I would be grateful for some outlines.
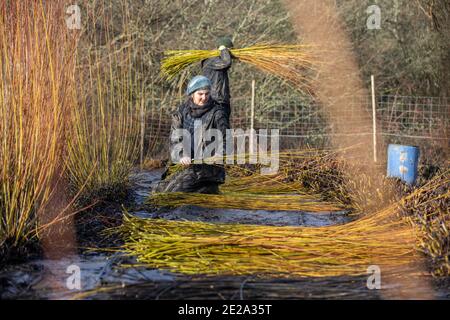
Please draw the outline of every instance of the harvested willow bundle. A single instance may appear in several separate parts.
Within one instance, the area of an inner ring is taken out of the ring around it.
[[[318,179],[338,181],[336,173],[326,169],[330,162],[329,154],[325,152],[318,153],[317,149],[277,153],[278,158],[285,168],[276,174],[272,175],[264,175],[260,173],[257,165],[250,169],[242,165],[227,165],[228,176],[225,183],[219,187],[222,194],[210,195],[178,192],[153,194],[147,201],[147,205],[175,207],[186,205],[194,205],[209,208],[238,209],[259,210],[306,211],[313,212],[340,211],[351,207],[337,196],[326,199],[318,189],[313,190],[304,186],[304,181],[297,179],[298,173],[293,173],[293,165],[287,162],[293,161],[297,164],[306,162],[310,167],[302,166],[302,173],[306,174],[309,170],[311,175],[316,175]],[[180,164],[169,167],[169,176],[184,169]],[[245,157],[250,156],[245,153]]]
[[[126,240],[122,250],[131,255],[135,255],[143,265],[189,274],[230,275],[251,275],[285,277],[305,276],[316,277],[355,275],[366,274],[368,265],[378,265],[384,270],[405,270],[415,264],[420,256],[421,244],[429,233],[424,232],[410,216],[398,215],[399,210],[409,209],[420,203],[420,210],[426,210],[428,216],[437,216],[443,208],[439,206],[429,205],[431,201],[449,199],[448,185],[450,181],[450,170],[445,172],[395,202],[376,212],[371,213],[347,224],[314,228],[308,227],[282,227],[211,223],[138,218],[126,214],[124,224],[118,229]],[[440,190],[438,194],[434,194],[433,190]]]
[[[444,261],[449,229],[448,210],[450,173],[448,169],[420,187],[408,190],[407,195],[385,203],[369,194],[380,205],[377,210],[365,211],[355,208],[359,218],[346,224],[320,227],[281,227],[238,224],[217,224],[194,221],[171,221],[160,219],[143,219],[126,214],[124,224],[118,230],[126,241],[121,250],[136,257],[144,265],[189,274],[228,275],[252,275],[282,277],[308,276],[313,277],[364,275],[369,265],[377,265],[384,270],[403,271],[415,265],[422,256],[420,251],[432,250],[434,262],[438,264],[440,274],[445,274],[449,263]],[[338,161],[333,160],[337,152],[318,152],[314,150],[280,152],[280,167],[285,168],[276,175],[270,176],[259,175],[244,167],[231,166],[231,178],[221,188],[226,197],[237,191],[242,205],[246,206],[251,200],[244,201],[244,197],[263,197],[274,200],[296,193],[297,198],[307,197],[326,188],[327,198],[340,203],[354,204],[361,194],[348,196],[348,193],[364,193],[365,189],[339,188],[339,184],[347,178],[340,170]],[[166,202],[189,204],[196,202],[202,206],[213,204],[221,207],[227,201],[202,195],[203,200],[172,194],[172,199]],[[424,219],[422,211],[426,213],[427,218],[438,217],[439,227],[431,230],[423,227],[428,220]],[[403,186],[390,179],[385,188]],[[321,180],[318,184],[310,184],[310,179]],[[417,219],[426,222],[418,224]]]
[[[284,175],[278,175],[272,178],[258,174],[252,174],[252,175],[241,177],[229,177],[224,185],[219,188],[223,192],[243,192],[255,194],[264,194],[268,195],[273,194],[283,194],[292,193],[304,195],[308,193],[302,187],[301,182],[296,181],[288,182],[284,182],[285,179]]]
[[[259,209],[268,210],[295,211],[321,212],[340,211],[344,209],[332,203],[320,201],[320,197],[316,196],[301,194],[294,195],[274,194],[256,194],[241,192],[227,192],[220,194],[203,194],[193,193],[174,192],[170,193],[161,193],[153,195],[146,203],[158,206],[167,206],[176,207],[184,205],[194,205],[209,208],[234,209],[251,209],[255,210]]]
[[[309,50],[309,46],[297,44],[293,45],[277,44],[259,44],[248,48],[234,49],[230,50],[233,56],[240,61],[250,64],[261,70],[274,75],[293,84],[296,88],[303,89],[309,92],[310,87],[305,73],[314,69],[315,60]],[[162,74],[166,79],[171,80],[186,68],[205,59],[221,55],[219,50],[171,50],[165,52],[165,57],[162,62],[161,69]]]
[[[357,220],[345,224],[320,227],[282,227],[233,224],[219,224],[185,221],[171,221],[159,219],[144,219],[126,215],[124,225],[118,229],[125,239],[123,251],[138,258],[143,265],[189,274],[230,275],[268,275],[277,277],[306,276],[316,277],[354,275],[366,274],[368,265],[378,265],[384,270],[403,270],[414,265],[421,256],[420,251],[430,246],[436,247],[436,239],[428,240],[431,233],[414,220],[421,217],[415,210],[420,203],[420,210],[426,211],[428,217],[440,216],[449,218],[441,212],[449,199],[448,185],[450,181],[450,171],[446,170],[443,174],[434,178],[422,186],[409,191],[408,195],[401,197],[394,202],[386,202],[380,209],[360,214]],[[347,193],[356,189],[342,189],[337,186],[344,178],[333,160],[335,152],[308,151],[280,153],[280,167],[286,168],[273,176],[259,176],[244,167],[232,166],[232,176],[222,188],[226,197],[237,191],[242,205],[251,207],[252,197],[263,197],[274,200],[291,195],[290,187],[297,190],[296,197],[301,198],[324,187],[330,188],[326,195],[335,201],[347,197]],[[171,194],[173,198],[165,202],[176,204],[191,204],[195,202],[203,206],[213,204],[221,208],[226,201],[202,195],[203,199]],[[320,184],[309,187],[304,187],[311,177],[322,180]],[[440,260],[445,249],[445,239],[437,251]],[[390,180],[386,187],[396,186],[395,181]],[[348,200],[351,205],[356,198],[351,195]],[[448,234],[446,225],[440,229]],[[408,214],[398,215],[407,208]],[[277,188],[283,189],[284,193],[277,193]],[[225,195],[210,195],[215,198]],[[276,193],[265,192],[265,188]],[[430,204],[437,201],[438,205]]]
[[[415,258],[413,229],[403,221],[395,220],[393,212],[395,208],[391,206],[377,213],[366,216],[357,221],[342,225],[316,228],[304,227],[281,227],[228,224],[213,224],[201,222],[177,221],[170,221],[159,219],[143,219],[126,215],[124,223],[120,230],[126,240],[123,250],[128,254],[137,256],[138,261],[148,266],[189,274],[240,275],[256,274],[261,276],[268,275],[279,277],[300,276],[320,277],[325,276],[360,275],[366,273],[367,266],[375,264],[385,269],[408,266]]]
[[[204,194],[181,192],[159,193],[154,194],[147,200],[147,204],[158,206],[178,207],[185,205],[194,205],[209,208],[261,210],[302,211],[317,212],[341,211],[347,207],[335,202],[322,200],[322,195],[309,192],[302,187],[302,183],[298,181],[287,181],[287,172],[283,171],[273,176],[268,176],[253,172],[239,165],[230,165],[233,176],[227,178],[225,184],[220,186],[221,194]],[[176,172],[182,169],[181,165],[175,165],[169,172]],[[243,177],[242,174],[248,174],[249,171],[251,174]],[[295,155],[300,158],[302,155]]]

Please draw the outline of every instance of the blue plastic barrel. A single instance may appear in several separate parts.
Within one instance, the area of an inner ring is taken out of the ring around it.
[[[414,184],[417,178],[417,173],[419,154],[419,148],[414,146],[409,146],[393,144],[388,145],[387,176],[399,178],[404,181],[410,185]]]

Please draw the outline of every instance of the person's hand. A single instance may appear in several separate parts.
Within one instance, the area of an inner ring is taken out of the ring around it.
[[[191,158],[189,157],[183,157],[180,159],[180,163],[184,166],[187,166],[191,164]]]
[[[221,45],[221,47],[220,45],[218,49],[220,50],[220,51],[225,49],[227,48],[223,45]]]

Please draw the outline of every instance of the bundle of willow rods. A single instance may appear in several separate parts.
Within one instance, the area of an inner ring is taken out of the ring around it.
[[[176,192],[169,193],[159,193],[152,196],[146,203],[158,206],[167,206],[176,207],[186,205],[194,205],[207,208],[226,209],[251,209],[291,211],[326,212],[343,210],[344,208],[332,203],[320,201],[320,198],[308,195],[288,195],[272,194],[268,195],[260,194],[237,192],[225,192],[221,194],[204,194]]]
[[[332,198],[325,201],[319,190],[315,192],[305,189],[301,181],[288,181],[292,173],[288,170],[284,169],[274,175],[261,175],[257,167],[251,170],[239,165],[227,165],[228,174],[225,184],[220,186],[221,194],[215,195],[177,192],[152,194],[146,203],[154,206],[175,207],[186,205],[194,205],[209,208],[261,210],[306,211],[310,212],[339,211],[350,208],[350,206],[341,201],[338,197]],[[282,165],[287,164],[286,169],[293,166],[286,163],[294,158],[295,163],[309,162],[309,168],[302,167],[303,174],[310,170],[319,179],[325,179],[331,181],[339,181],[336,177],[336,173],[326,172],[324,177],[319,175],[324,171],[323,166],[329,164],[328,153],[313,150],[305,150],[301,151],[294,151],[282,152],[277,155]],[[169,177],[183,170],[182,165],[175,165],[170,170]]]
[[[297,88],[310,90],[310,86],[305,73],[314,69],[315,59],[311,54],[308,46],[297,44],[290,45],[282,44],[260,44],[250,47],[238,49],[231,49],[231,54],[240,61],[250,64],[263,71],[267,72],[291,83]],[[208,58],[219,56],[220,50],[171,50],[165,52],[165,57],[162,62],[161,69],[162,75],[169,81],[173,79],[183,70],[193,64]]]
[[[424,211],[428,217],[442,216],[448,225],[448,207],[444,209],[449,197],[450,170],[446,170],[420,187],[410,190],[408,194],[386,203],[381,202],[377,210],[360,212],[358,218],[346,224],[318,227],[283,227],[234,224],[217,224],[194,221],[170,221],[162,219],[145,219],[125,214],[124,223],[118,230],[126,242],[120,250],[137,258],[142,265],[188,274],[227,275],[247,275],[285,277],[307,276],[314,277],[365,275],[369,265],[378,265],[384,271],[391,270],[397,272],[415,265],[424,249],[434,248],[441,258],[446,247],[444,238],[439,238],[443,245],[436,249],[436,239],[427,240],[434,232],[420,227],[415,220],[424,218],[416,210]],[[339,184],[347,178],[341,174],[333,159],[337,152],[308,150],[280,152],[280,173],[272,176],[262,176],[244,167],[234,166],[228,171],[232,178],[224,186],[225,194],[238,191],[242,197],[263,196],[274,199],[294,193],[300,198],[319,191],[324,187],[330,186],[331,199],[347,198],[339,194],[360,191],[365,194],[364,188],[340,189]],[[313,179],[323,181],[308,190],[303,179]],[[222,200],[204,198],[203,203],[226,203]],[[176,200],[192,204],[191,199]],[[450,228],[444,227],[443,233],[447,234]],[[397,185],[390,179],[393,185],[387,184],[385,188]],[[283,189],[281,193],[277,192],[277,188]],[[271,192],[265,193],[265,187]],[[405,216],[405,207],[409,216]],[[349,204],[354,198],[350,196]],[[441,211],[447,209],[446,215]]]
[[[304,195],[308,194],[302,187],[301,183],[297,181],[288,182],[284,182],[285,176],[280,174],[274,177],[268,177],[256,173],[248,176],[238,177],[228,177],[226,183],[219,188],[223,192],[239,192],[270,195],[273,194],[294,194]]]
[[[402,221],[393,218],[394,207],[389,207],[381,211],[364,217],[348,224],[315,228],[307,227],[282,227],[228,224],[218,224],[184,221],[169,221],[161,219],[143,219],[126,215],[121,231],[126,239],[123,249],[126,253],[136,256],[139,262],[147,266],[189,274],[230,275],[268,275],[280,277],[299,276],[329,276],[358,275],[366,273],[368,265],[377,265],[383,268],[405,267],[413,262],[415,257],[413,229]]]
[[[438,207],[429,205],[434,199],[449,198],[448,190],[429,199],[434,190],[445,190],[450,180],[448,170],[443,175],[434,178],[427,183],[395,201],[383,204],[377,210],[361,213],[357,219],[346,224],[320,227],[283,227],[230,224],[220,224],[186,221],[169,221],[161,219],[146,219],[125,215],[124,224],[118,229],[125,239],[124,252],[137,257],[138,261],[144,265],[189,274],[230,275],[267,275],[279,277],[302,276],[320,277],[327,276],[360,275],[366,274],[369,265],[378,265],[384,270],[400,270],[415,264],[421,255],[418,249],[421,240],[428,236],[409,219],[399,215],[400,208],[411,207],[419,202],[429,215],[434,215],[433,210],[443,210]],[[333,157],[336,152],[321,152],[313,150],[280,153],[280,173],[272,176],[259,176],[245,167],[233,166],[230,172],[232,177],[225,186],[225,193],[238,190],[241,197],[265,196],[269,199],[286,196],[292,192],[289,187],[297,190],[297,197],[307,196],[310,191],[304,188],[303,181],[299,186],[296,179],[312,178],[325,181],[312,189],[313,193],[329,183],[335,189],[331,199],[339,199],[339,192],[349,192],[334,185],[342,181],[340,174],[333,163]],[[221,199],[210,199],[203,196],[203,200],[194,199],[202,205],[209,203],[227,203]],[[285,194],[276,193],[277,187],[284,188]],[[192,197],[189,201],[185,198],[177,201],[192,203]],[[265,187],[274,193],[264,193]],[[211,195],[217,198],[224,195]]]
[[[221,194],[203,194],[183,192],[179,192],[159,193],[153,194],[147,199],[146,203],[154,206],[175,207],[186,205],[194,205],[207,208],[225,209],[270,210],[297,211],[320,212],[341,211],[346,208],[339,203],[327,201],[322,201],[321,195],[305,192],[298,181],[288,182],[281,181],[287,177],[283,174],[279,174],[275,176],[265,176],[258,173],[254,173],[245,177],[228,177],[224,185],[220,186]],[[234,164],[233,168],[236,174],[238,170],[243,171],[247,170]]]

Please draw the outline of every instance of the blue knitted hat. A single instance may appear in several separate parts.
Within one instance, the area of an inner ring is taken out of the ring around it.
[[[192,78],[187,87],[186,95],[190,95],[196,91],[202,89],[210,89],[211,87],[211,82],[207,77],[200,75],[199,75]]]
[[[231,38],[229,36],[225,36],[217,39],[216,42],[217,47],[220,47],[222,45],[229,49],[233,48],[234,46],[234,45]]]

